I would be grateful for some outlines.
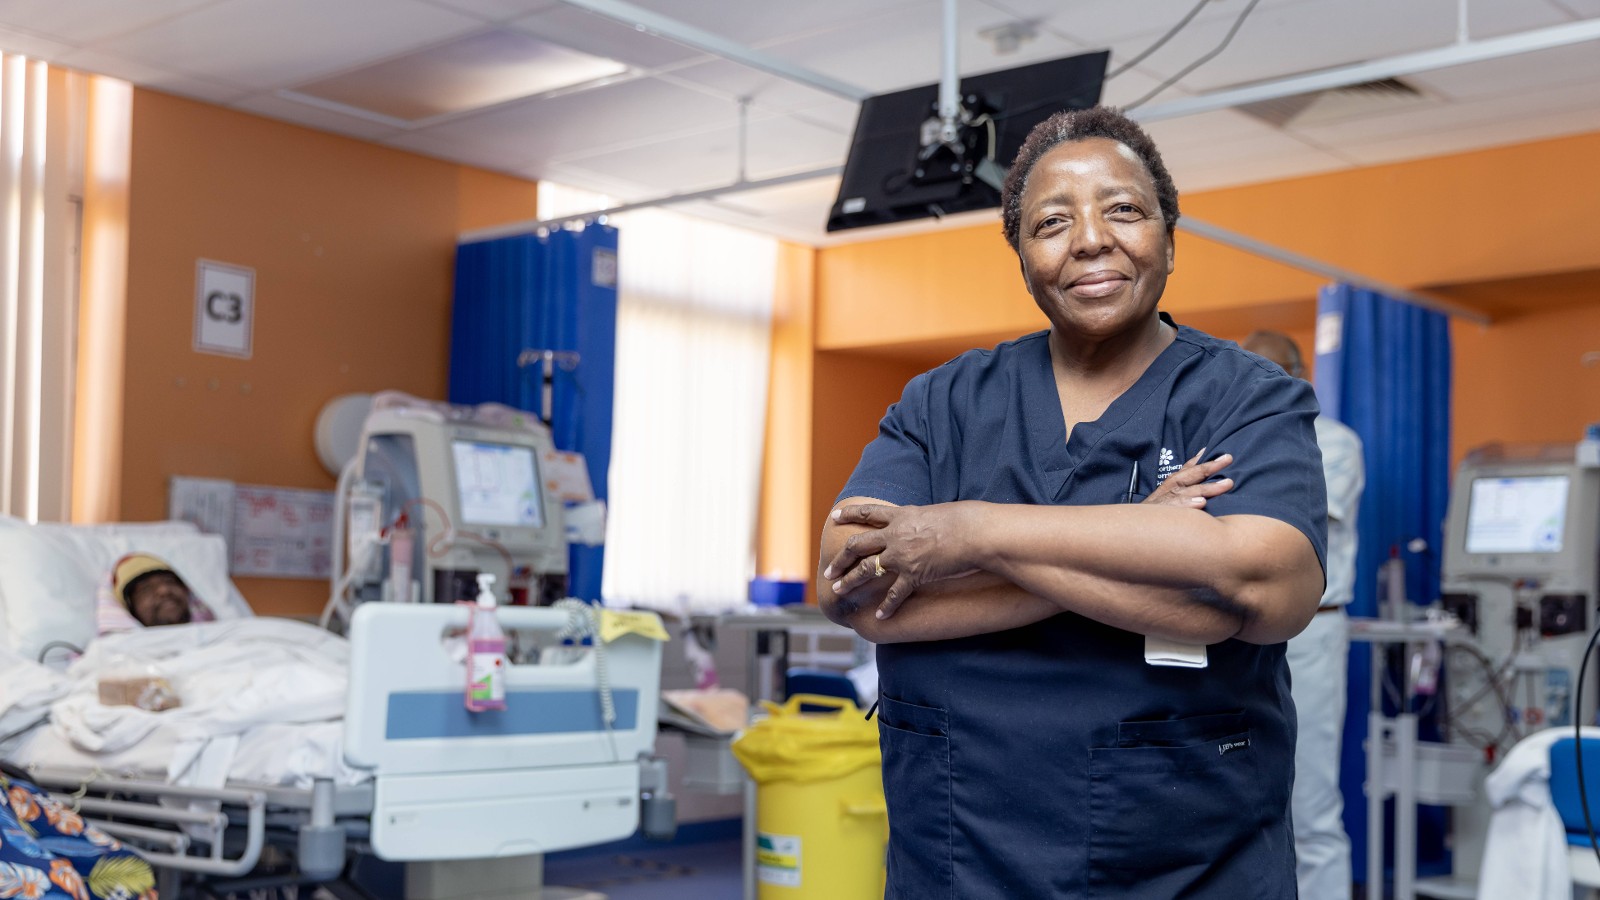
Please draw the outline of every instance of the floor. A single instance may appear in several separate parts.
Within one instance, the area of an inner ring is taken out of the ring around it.
[[[672,843],[656,844],[637,840],[552,854],[545,858],[544,878],[547,885],[584,889],[602,893],[612,900],[742,900],[742,867],[741,840],[724,827],[682,833]]]

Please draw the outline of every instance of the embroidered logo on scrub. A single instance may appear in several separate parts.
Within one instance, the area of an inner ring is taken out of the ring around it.
[[[1241,740],[1221,743],[1218,746],[1219,755],[1225,755],[1231,751],[1238,749],[1247,749],[1250,745],[1249,737]]]
[[[1174,472],[1182,468],[1182,464],[1175,461],[1175,454],[1173,450],[1162,446],[1158,458],[1156,484],[1161,484]]]

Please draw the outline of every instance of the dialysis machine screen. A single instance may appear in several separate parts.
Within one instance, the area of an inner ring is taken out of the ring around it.
[[[459,509],[463,521],[469,524],[543,528],[543,502],[533,447],[455,440],[453,450]]]
[[[1542,475],[1536,476],[1476,478],[1472,483],[1464,550],[1469,553],[1559,553],[1562,549],[1569,481],[1567,475]]]

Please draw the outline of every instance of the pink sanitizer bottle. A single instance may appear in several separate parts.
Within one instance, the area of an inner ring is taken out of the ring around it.
[[[475,608],[471,612],[468,640],[466,708],[474,712],[506,709],[504,680],[507,666],[505,654],[506,644],[505,635],[495,615],[496,599],[493,590],[495,578],[492,574],[479,574],[477,578],[479,590]]]

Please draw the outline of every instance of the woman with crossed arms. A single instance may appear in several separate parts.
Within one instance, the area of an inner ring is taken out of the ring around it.
[[[881,743],[890,828],[888,898],[1292,898],[1296,892],[1289,810],[1295,727],[1283,646],[1314,614],[1323,588],[1326,506],[1310,386],[1232,344],[1175,323],[1158,309],[1173,260],[1178,195],[1152,141],[1135,123],[1111,109],[1058,113],[1033,130],[1008,174],[1002,194],[1003,229],[1049,329],[947,363],[912,380],[882,421],[823,530],[818,596],[825,614],[879,645]]]

